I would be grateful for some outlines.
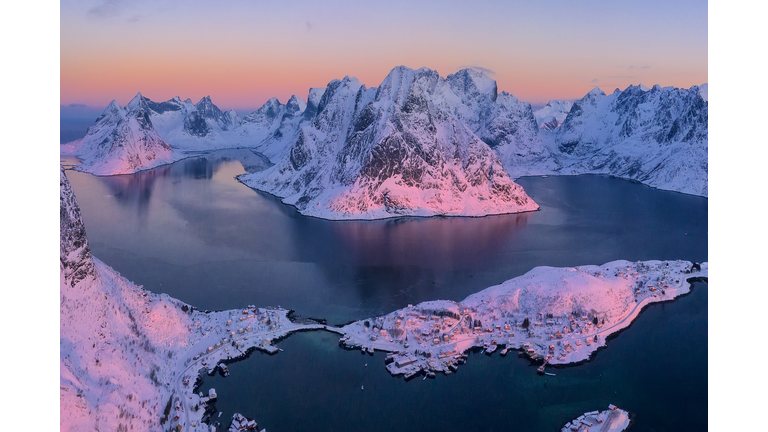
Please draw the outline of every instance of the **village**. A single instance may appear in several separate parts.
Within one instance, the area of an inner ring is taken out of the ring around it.
[[[426,378],[435,378],[436,373],[451,374],[467,361],[469,350],[480,350],[490,355],[498,350],[502,356],[512,350],[540,364],[537,372],[547,374],[546,365],[573,363],[586,360],[599,348],[605,345],[606,337],[628,326],[649,303],[671,300],[690,291],[690,285],[686,280],[691,271],[706,278],[707,267],[683,261],[660,261],[638,262],[617,261],[603,266],[588,266],[572,268],[536,268],[534,277],[527,277],[530,273],[477,293],[458,303],[442,300],[425,302],[378,317],[355,322],[342,328],[341,346],[372,354],[376,350],[388,352],[385,368],[394,376],[404,376],[406,380],[422,375]]]
[[[255,349],[274,355],[281,350],[272,342],[298,330],[325,330],[341,334],[340,345],[369,354],[379,351],[386,352],[385,366],[392,376],[434,378],[439,373],[449,375],[458,371],[458,366],[466,363],[470,351],[481,351],[490,356],[498,350],[502,357],[512,351],[533,361],[541,374],[555,375],[546,370],[547,365],[567,364],[586,360],[605,343],[606,337],[630,325],[643,308],[651,303],[671,300],[690,291],[689,277],[707,277],[707,264],[695,264],[685,261],[655,261],[639,262],[616,261],[604,265],[569,268],[538,267],[522,276],[476,293],[459,302],[440,300],[419,303],[378,317],[360,320],[339,328],[307,320],[301,323],[292,321],[288,310],[280,308],[258,308],[250,306],[241,310],[202,313],[196,312],[195,337],[175,371],[174,394],[169,402],[167,418],[172,430],[214,432],[223,428],[214,405],[218,397],[214,388],[206,394],[194,391],[200,373],[229,375],[227,364],[242,358]],[[235,413],[229,427],[231,431],[262,431],[256,422]]]
[[[561,429],[561,432],[622,432],[628,429],[631,423],[628,412],[620,409],[611,403],[606,411],[596,411],[588,412],[569,422]]]

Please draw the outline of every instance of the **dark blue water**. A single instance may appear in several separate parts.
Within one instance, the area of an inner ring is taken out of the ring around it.
[[[458,299],[521,274],[538,265],[565,266],[603,263],[617,259],[668,259],[707,260],[707,200],[603,176],[524,178],[518,181],[542,208],[540,212],[479,218],[408,218],[366,222],[336,222],[304,217],[272,196],[248,189],[233,178],[238,174],[263,167],[261,159],[246,151],[227,151],[129,176],[98,177],[67,171],[80,206],[93,253],[128,278],[154,291],[165,292],[202,309],[227,309],[249,304],[295,308],[297,315],[326,318],[333,324],[373,316],[425,300]],[[476,356],[454,376],[406,383],[387,374],[381,356],[367,357],[337,348],[338,337],[321,333],[296,334],[279,343],[286,351],[272,358],[258,354],[231,367],[232,377],[213,382],[220,396],[219,406],[229,417],[235,410],[256,419],[272,430],[393,430],[556,430],[578,414],[615,404],[638,414],[635,431],[705,430],[707,414],[706,287],[682,299],[650,308],[590,363],[558,371],[558,377],[538,377],[523,359]]]
[[[614,260],[673,259],[707,261],[707,200],[603,176],[525,178],[518,180],[543,209],[532,213],[474,218],[410,218],[373,221],[329,221],[303,216],[274,197],[242,186],[233,177],[244,172],[241,160],[258,170],[258,160],[248,151],[229,151],[205,158],[185,161],[134,175],[102,177],[67,171],[80,206],[92,249],[95,255],[135,282],[157,292],[164,292],[203,309],[217,310],[241,307],[245,304],[280,305],[295,309],[299,315],[326,318],[334,324],[388,312],[421,301],[440,299],[462,300],[467,295],[525,273],[537,265],[564,266],[599,264]]]
[[[696,284],[694,293],[663,305],[653,305],[641,314],[634,324],[608,343],[607,349],[599,351],[593,361],[581,365],[551,370],[556,376],[538,376],[528,361],[513,354],[507,356],[475,354],[452,376],[439,375],[435,380],[417,378],[408,382],[390,377],[384,367],[384,354],[366,355],[338,348],[338,335],[317,332],[295,334],[277,344],[285,350],[274,356],[256,353],[249,358],[229,366],[231,377],[204,376],[203,393],[213,386],[220,396],[215,408],[223,412],[223,427],[234,412],[246,413],[269,430],[290,431],[310,430],[321,431],[356,430],[377,431],[558,431],[568,421],[585,412],[606,409],[611,402],[637,415],[632,432],[671,431],[707,431],[707,283]]]

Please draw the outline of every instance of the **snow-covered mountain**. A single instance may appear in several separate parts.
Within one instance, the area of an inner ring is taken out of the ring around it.
[[[132,173],[175,161],[186,157],[192,152],[245,147],[256,149],[273,159],[285,145],[283,141],[292,137],[306,107],[306,103],[295,95],[284,105],[274,98],[265,103],[261,108],[241,119],[234,110],[222,111],[206,96],[195,105],[189,98],[183,101],[179,96],[164,102],[155,102],[139,94],[123,109],[115,100],[109,105],[83,138],[61,146],[61,153],[78,155],[84,163],[76,169],[99,175],[108,175]],[[318,89],[311,89],[310,95],[318,93]]]
[[[294,205],[304,214],[334,219],[368,219],[407,215],[451,215],[476,216],[534,210],[539,207],[509,177],[495,153],[475,132],[486,131],[492,119],[508,112],[497,105],[496,83],[478,72],[466,70],[442,79],[435,71],[424,68],[416,70],[401,66],[393,69],[378,88],[367,88],[354,78],[348,77],[330,82],[320,98],[314,116],[303,116],[292,144],[274,166],[264,171],[242,176],[241,181],[250,186],[283,197],[285,202]],[[505,145],[512,141],[515,130],[509,132]]]
[[[77,169],[100,175],[125,174],[169,163],[175,160],[171,147],[157,134],[150,118],[151,111],[144,98],[139,93],[124,109],[116,101],[112,101],[102,114],[88,130],[85,137],[62,146],[62,152],[77,154],[84,162]]]
[[[636,180],[654,187],[697,195],[708,196],[708,103],[702,96],[698,86],[684,89],[654,85],[652,89],[642,86],[629,86],[623,91],[616,89],[611,95],[607,95],[598,88],[592,90],[583,98],[574,103],[565,120],[555,134],[554,145],[563,168],[557,171],[561,174],[603,173]]]
[[[540,129],[550,130],[555,130],[562,124],[566,117],[572,106],[572,102],[568,101],[550,100],[545,106],[535,111],[534,116]]]
[[[176,362],[177,351],[188,343],[193,326],[184,304],[165,295],[158,295],[144,291],[92,256],[76,199],[62,168],[60,176],[60,414],[61,430],[76,431],[109,430],[119,431],[140,430],[163,430],[160,421],[170,397],[171,368],[167,365]]]
[[[241,179],[247,185],[278,195],[305,214],[331,218],[378,218],[399,215],[484,215],[536,209],[511,180],[528,175],[565,175],[599,173],[637,180],[654,187],[706,196],[708,163],[707,84],[687,89],[635,86],[606,95],[597,87],[577,102],[553,101],[534,113],[530,105],[505,92],[498,93],[496,82],[480,72],[467,68],[443,78],[427,68],[416,70],[401,66],[394,68],[378,88],[367,88],[353,77],[332,81],[327,88],[310,88],[306,102],[294,95],[285,105],[273,97],[257,110],[241,118],[233,111],[221,111],[207,96],[197,103],[177,97],[159,104],[139,95],[124,109],[113,101],[83,139],[62,146],[62,152],[78,154],[85,162],[78,169],[104,175],[133,172],[183,158],[191,152],[246,147],[264,154],[276,167]]]

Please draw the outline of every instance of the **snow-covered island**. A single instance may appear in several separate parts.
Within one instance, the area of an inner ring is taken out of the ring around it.
[[[629,417],[629,413],[611,404],[607,410],[603,411],[594,411],[583,414],[577,418],[567,423],[561,430],[561,432],[623,432],[629,428],[631,421]]]
[[[159,430],[209,431],[203,421],[217,397],[214,389],[208,395],[194,392],[199,373],[229,373],[226,365],[257,349],[273,354],[280,351],[272,342],[300,330],[327,330],[342,334],[341,342],[345,347],[389,351],[387,369],[394,375],[412,377],[422,372],[433,377],[436,372],[450,373],[466,360],[465,351],[484,348],[487,353],[522,348],[528,356],[556,365],[586,360],[612,334],[630,325],[645,306],[690,292],[690,278],[708,278],[708,265],[681,261],[616,261],[600,266],[568,268],[537,267],[526,274],[470,296],[460,302],[440,300],[426,302],[379,317],[358,321],[340,328],[310,321],[292,322],[289,309],[250,306],[240,309],[205,313],[167,295],[152,293],[130,282],[107,265],[92,256],[75,196],[62,168],[60,179],[60,418],[61,430]],[[241,430],[256,427],[253,421],[236,416],[231,423]]]
[[[708,278],[708,263],[697,264],[686,261],[648,261],[632,262],[621,260],[598,266],[591,265],[572,268],[538,267],[521,276],[471,295],[460,302],[444,300],[430,301],[406,307],[383,316],[354,322],[340,329],[342,346],[370,352],[377,350],[389,352],[386,367],[392,375],[404,375],[407,380],[421,373],[433,378],[436,372],[451,373],[467,360],[467,350],[479,348],[490,354],[499,349],[502,356],[510,350],[520,350],[532,359],[541,361],[540,373],[545,373],[546,364],[565,364],[585,361],[599,348],[605,346],[609,336],[629,326],[645,307],[653,303],[671,300],[690,291],[690,278]]]

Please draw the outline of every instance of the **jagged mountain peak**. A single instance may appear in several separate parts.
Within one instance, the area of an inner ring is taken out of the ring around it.
[[[606,96],[605,92],[604,92],[598,87],[594,87],[593,89],[589,91],[585,97],[590,96]]]
[[[461,93],[470,94],[474,92],[478,92],[489,97],[492,101],[496,100],[498,93],[496,81],[488,76],[483,72],[470,68],[465,68],[447,76],[446,80],[454,90]]]
[[[708,83],[703,83],[702,85],[698,86],[698,91],[701,96],[704,100],[708,102]]]
[[[286,112],[291,115],[295,115],[303,112],[307,104],[302,99],[297,97],[296,95],[292,95],[286,104]]]
[[[103,112],[103,114],[107,114],[107,113],[122,109],[120,105],[117,101],[113,99],[107,106]]]
[[[148,109],[146,102],[146,97],[145,99],[139,91],[134,98],[125,106],[128,111],[135,111],[141,108]]]

